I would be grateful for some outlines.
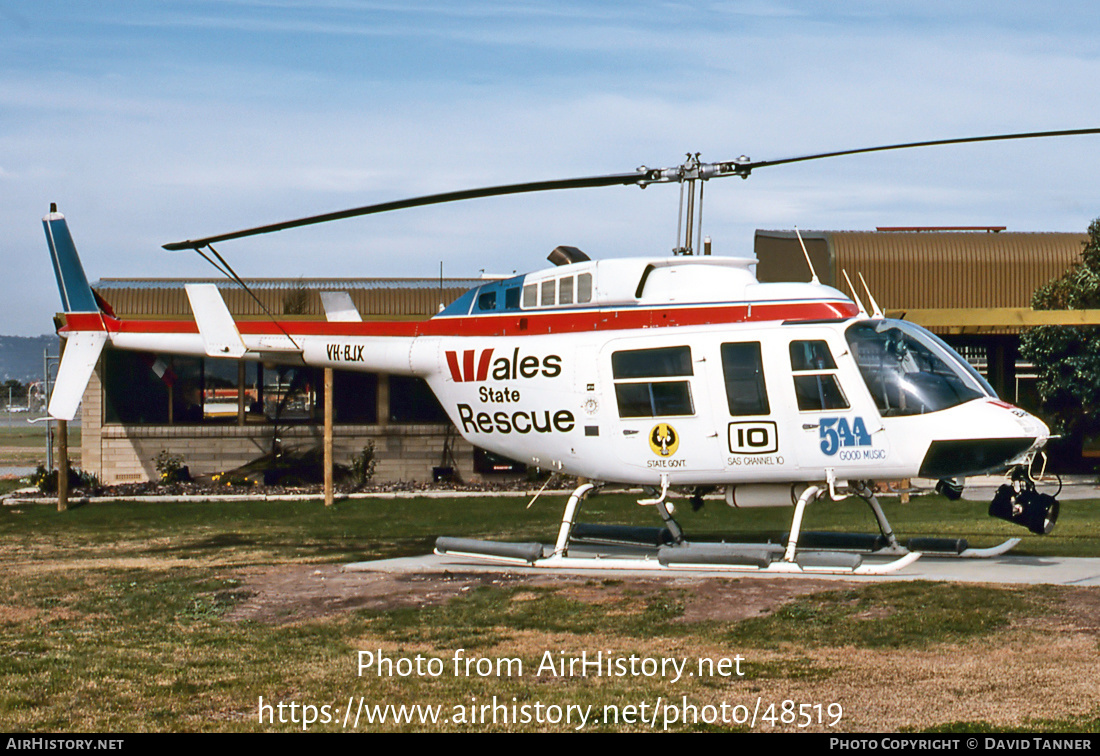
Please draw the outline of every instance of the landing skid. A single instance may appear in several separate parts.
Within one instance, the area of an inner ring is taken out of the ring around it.
[[[459,556],[496,563],[547,569],[682,572],[711,572],[793,574],[884,575],[893,573],[917,561],[921,554],[914,551],[889,562],[864,563],[859,555],[818,551],[803,551],[796,562],[776,560],[754,552],[750,543],[746,551],[721,548],[737,544],[686,543],[672,547],[661,547],[656,554],[629,555],[613,550],[595,551],[588,555],[557,555],[541,543],[516,544],[469,539],[439,538],[436,543],[435,554]],[[855,561],[835,559],[839,557],[855,557]],[[541,556],[534,556],[531,552],[536,549]]]
[[[824,492],[812,485],[802,495],[796,508],[787,545],[763,544],[693,543],[685,540],[667,505],[667,481],[662,481],[661,497],[644,503],[655,504],[665,523],[665,528],[622,528],[576,525],[575,519],[580,503],[596,486],[586,483],[575,490],[567,503],[556,543],[552,548],[538,543],[512,543],[440,537],[435,546],[435,554],[467,557],[501,564],[522,565],[538,568],[574,570],[632,570],[682,572],[712,572],[789,574],[885,575],[898,571],[920,559],[920,552],[908,551],[892,561],[863,563],[863,555],[841,551],[798,549],[798,534],[805,507]]]
[[[1021,538],[1011,538],[995,546],[983,548],[971,548],[965,539],[921,538],[912,538],[905,544],[888,545],[881,537],[859,534],[850,534],[830,532],[809,532],[802,535],[803,548],[826,548],[838,551],[863,554],[871,556],[901,556],[911,553],[920,553],[929,558],[955,558],[970,559],[991,558],[1007,553],[1021,542]]]
[[[965,539],[919,537],[911,538],[905,546],[899,542],[876,497],[870,488],[862,487],[854,492],[871,507],[881,532],[880,536],[826,532],[806,533],[802,535],[803,547],[826,548],[844,552],[883,556],[901,556],[913,553],[921,553],[928,557],[963,558],[970,559],[995,557],[1006,553],[1021,542],[1022,538],[1011,538],[998,545],[985,548],[971,548]]]

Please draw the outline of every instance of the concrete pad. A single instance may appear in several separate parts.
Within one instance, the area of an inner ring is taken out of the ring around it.
[[[789,575],[705,570],[695,571],[671,570],[656,566],[651,570],[602,570],[595,566],[591,569],[555,569],[537,568],[524,565],[501,565],[469,558],[429,554],[424,556],[346,564],[343,570],[397,574],[432,574],[453,573],[566,574],[590,577],[652,577],[660,575],[675,578],[710,577],[768,579],[781,579],[796,577],[801,579],[848,580],[861,582],[891,580],[921,580],[1008,584],[1046,584],[1080,586],[1100,586],[1100,558],[1028,557],[1005,556],[988,559],[963,559],[926,556],[896,573],[885,576],[860,576],[837,574],[800,573]]]

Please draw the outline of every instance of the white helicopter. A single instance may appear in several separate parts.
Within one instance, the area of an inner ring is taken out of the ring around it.
[[[940,339],[915,324],[885,318],[864,284],[869,306],[813,279],[808,283],[758,283],[751,259],[693,254],[693,227],[701,214],[703,181],[728,175],[746,178],[757,168],[843,155],[959,143],[1100,133],[1100,128],[987,136],[892,145],[766,161],[699,162],[698,155],[673,168],[484,188],[407,199],[166,245],[167,249],[193,249],[246,288],[212,243],[355,216],[466,199],[557,189],[680,182],[683,242],[670,256],[592,261],[576,247],[557,247],[549,257],[556,267],[480,285],[423,322],[364,322],[345,293],[324,293],[325,321],[235,321],[214,284],[186,285],[196,323],[118,319],[89,287],[64,218],[54,207],[43,221],[65,311],[59,334],[68,340],[48,410],[54,418],[72,419],[103,347],[305,365],[421,377],[428,383],[460,433],[476,447],[583,480],[568,500],[556,543],[550,546],[439,538],[436,552],[546,567],[882,574],[902,568],[927,551],[966,557],[990,556],[1009,550],[1019,538],[990,549],[971,549],[958,540],[929,539],[903,546],[894,534],[874,493],[874,482],[920,477],[939,480],[945,493],[958,497],[964,476],[1012,469],[1014,484],[1001,486],[989,514],[1048,534],[1059,515],[1056,498],[1037,491],[1029,469],[1051,434],[1041,419],[1000,400],[982,376]],[[794,506],[787,544],[692,544],[675,521],[669,495],[683,492],[695,498],[721,490],[730,507]],[[613,484],[648,487],[665,527],[652,529],[576,524],[580,502],[595,490]],[[855,495],[869,503],[882,535],[815,545],[800,537],[801,521],[809,503]],[[891,557],[864,561],[865,554]]]

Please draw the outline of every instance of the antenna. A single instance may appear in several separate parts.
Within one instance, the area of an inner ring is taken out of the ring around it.
[[[868,312],[861,301],[845,269],[842,269],[842,273],[848,285],[854,300],[858,307],[860,314],[867,318]]]
[[[444,264],[442,260],[440,262],[439,285],[439,298],[438,311],[441,312],[446,308],[443,301],[444,285]]]
[[[861,272],[858,275],[865,290],[872,308],[872,317],[876,318],[880,318],[884,317],[883,313],[870,291],[868,286]]]
[[[811,273],[811,284],[819,284],[820,282],[812,263],[805,244],[797,226],[795,226],[794,230],[798,239],[805,257],[806,262]]]

